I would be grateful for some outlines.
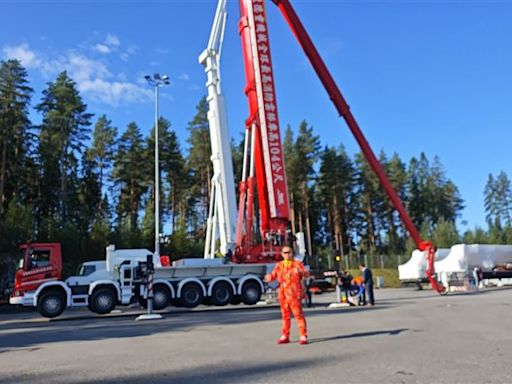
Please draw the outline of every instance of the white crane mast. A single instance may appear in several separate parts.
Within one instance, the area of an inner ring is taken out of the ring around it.
[[[227,16],[226,7],[226,0],[219,0],[207,48],[199,57],[199,62],[205,66],[207,94],[207,99],[209,108],[208,117],[212,155],[213,171],[211,197],[207,225],[204,258],[214,258],[218,250],[223,255],[234,250],[234,238],[237,215],[235,188],[231,149],[231,142],[228,129],[226,109],[223,95],[221,90],[220,67],[220,58]],[[217,239],[220,239],[220,250],[217,246]]]

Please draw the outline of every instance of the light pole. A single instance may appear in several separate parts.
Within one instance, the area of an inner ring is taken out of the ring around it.
[[[155,200],[155,255],[158,259],[160,255],[160,208],[159,195],[160,191],[159,158],[159,134],[158,121],[159,117],[158,110],[158,88],[162,86],[171,84],[168,75],[161,76],[157,72],[153,76],[147,75],[145,77],[149,85],[154,87],[155,95],[155,186],[154,188]]]

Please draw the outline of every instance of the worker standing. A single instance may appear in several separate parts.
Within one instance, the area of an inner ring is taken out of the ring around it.
[[[373,275],[371,270],[363,263],[361,263],[359,267],[362,272],[363,283],[364,291],[364,304],[366,304],[368,299],[371,306],[374,306],[373,282]]]
[[[278,344],[282,344],[289,343],[290,339],[291,313],[295,317],[298,327],[300,335],[299,344],[308,344],[307,333],[307,327],[302,308],[302,299],[304,295],[304,290],[302,280],[310,275],[301,261],[293,259],[293,249],[289,246],[282,246],[281,253],[283,260],[277,263],[273,271],[265,276],[265,281],[268,282],[275,280],[279,282],[278,294],[282,316],[282,335],[277,341]]]

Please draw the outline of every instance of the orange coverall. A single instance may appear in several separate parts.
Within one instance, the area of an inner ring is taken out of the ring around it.
[[[307,330],[306,321],[302,309],[302,299],[304,295],[304,288],[302,282],[303,278],[309,276],[309,272],[305,268],[301,261],[291,259],[288,264],[285,259],[278,263],[270,274],[271,280],[276,280],[279,282],[278,295],[282,316],[282,335],[289,337],[290,331],[290,320],[292,312],[297,322],[300,336],[307,337]]]

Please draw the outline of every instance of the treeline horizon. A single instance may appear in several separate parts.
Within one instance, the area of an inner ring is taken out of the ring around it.
[[[72,79],[63,71],[43,90],[41,100],[32,100],[33,90],[30,86],[26,69],[16,60],[0,61],[0,265],[11,265],[20,243],[27,242],[60,242],[63,246],[65,268],[69,275],[80,261],[104,258],[104,246],[114,243],[117,248],[154,248],[154,126],[145,135],[135,120],[121,130],[104,114],[89,111]],[[305,232],[309,262],[318,267],[332,267],[336,256],[340,256],[348,268],[364,258],[374,265],[384,265],[382,256],[407,255],[415,248],[397,214],[361,153],[349,156],[341,143],[322,146],[311,124],[304,120],[297,127],[285,126],[283,143],[290,205],[291,230]],[[448,247],[458,242],[503,244],[512,241],[512,195],[508,176],[503,171],[496,176],[490,174],[483,190],[488,229],[476,228],[459,233],[455,223],[465,205],[457,186],[448,178],[438,157],[429,158],[425,152],[404,162],[396,152],[390,155],[380,151],[379,160],[422,237],[431,240],[439,247]],[[209,202],[212,170],[206,97],[202,97],[187,127],[173,127],[166,117],[159,118],[159,148],[161,179],[161,227],[170,228],[169,242],[162,244],[161,252],[175,258],[202,257]],[[235,179],[239,181],[243,154],[243,142],[232,142]],[[186,129],[189,149],[186,153],[175,132]],[[29,118],[31,107],[41,117],[41,124],[34,125]]]

